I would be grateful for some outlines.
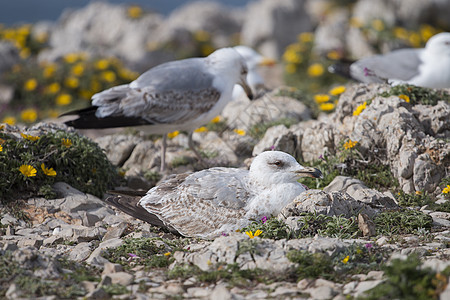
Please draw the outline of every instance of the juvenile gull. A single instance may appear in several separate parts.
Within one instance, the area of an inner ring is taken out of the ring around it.
[[[249,171],[240,169],[218,167],[207,169],[194,173],[187,173],[175,175],[149,190],[142,199],[128,196],[110,196],[104,201],[115,206],[124,212],[154,225],[167,228],[184,236],[211,239],[223,233],[228,233],[249,225],[252,219],[258,219],[264,216],[276,215],[299,194],[306,190],[304,186],[296,181],[299,177],[306,176],[317,178],[323,176],[318,169],[301,166],[291,155],[278,151],[267,151],[260,154],[253,160]]]
[[[205,58],[192,58],[165,63],[148,70],[133,82],[111,88],[96,94],[92,98],[92,106],[81,110],[69,112],[63,115],[78,115],[77,119],[65,122],[69,126],[81,129],[94,129],[135,126],[148,133],[155,134],[163,134],[163,144],[161,150],[161,170],[164,170],[165,162],[166,134],[176,130],[189,131],[189,146],[201,160],[199,153],[195,150],[192,138],[193,130],[207,123],[221,112],[227,103],[232,100],[232,91],[235,84],[241,85],[249,98],[253,98],[251,89],[247,83],[248,68],[244,59],[234,48],[221,48]]]
[[[450,88],[450,33],[444,32],[431,37],[426,44],[425,48],[415,49],[410,48],[397,50],[384,54],[361,59],[349,65],[341,64],[337,64],[330,67],[330,72],[343,74],[362,82],[367,83],[377,82],[379,83],[388,82],[394,84],[400,84],[405,83],[423,87],[436,88]]]

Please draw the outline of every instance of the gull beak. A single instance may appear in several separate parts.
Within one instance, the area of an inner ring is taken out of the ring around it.
[[[250,100],[253,100],[254,97],[253,94],[251,87],[248,84],[246,78],[242,78],[242,76],[240,82],[237,83],[240,85],[241,85],[245,92],[247,96]]]
[[[297,175],[300,177],[306,177],[319,178],[323,178],[322,172],[319,169],[310,167],[303,167],[302,169],[298,170],[295,171],[296,175]]]
[[[262,66],[272,66],[276,64],[278,62],[275,60],[270,58],[264,57],[263,58],[259,64],[257,65]]]

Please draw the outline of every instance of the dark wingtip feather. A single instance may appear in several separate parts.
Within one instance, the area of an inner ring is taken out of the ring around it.
[[[351,63],[349,62],[338,62],[328,67],[328,71],[331,73],[339,75],[347,78],[352,79],[352,77],[350,71],[350,67]]]

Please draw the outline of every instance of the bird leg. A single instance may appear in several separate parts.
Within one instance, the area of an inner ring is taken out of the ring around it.
[[[204,160],[200,153],[201,152],[198,152],[194,145],[193,136],[193,131],[190,131],[188,137],[188,145],[189,147],[194,153],[198,159],[200,163],[203,167],[207,168],[208,166],[207,162]]]
[[[167,144],[167,136],[165,133],[163,136],[161,150],[161,160],[160,173],[163,173],[165,170],[166,165],[165,160],[165,156]]]

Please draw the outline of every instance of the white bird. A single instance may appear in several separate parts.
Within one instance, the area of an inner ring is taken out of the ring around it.
[[[243,57],[247,64],[248,70],[247,81],[252,90],[254,95],[258,95],[260,91],[266,89],[264,80],[258,71],[258,68],[262,66],[273,66],[276,62],[275,60],[265,57],[260,54],[253,49],[247,46],[240,45],[238,46],[232,47]],[[233,99],[239,98],[244,92],[241,86],[235,85],[233,92]]]
[[[365,83],[370,83],[374,82],[383,83],[388,82],[394,85],[401,84],[409,84],[423,87],[434,88],[450,88],[450,33],[444,32],[431,37],[426,44],[425,48],[415,49],[411,48],[396,50],[389,53],[361,59],[351,64],[348,70],[345,71],[346,66],[338,64],[331,67],[329,72],[336,73],[346,73],[352,78]]]
[[[193,130],[205,124],[218,115],[232,98],[232,91],[235,84],[241,85],[251,100],[253,97],[252,92],[247,82],[248,67],[244,59],[234,48],[222,48],[203,58],[192,58],[165,63],[150,69],[130,84],[116,86],[96,94],[92,98],[92,106],[81,110],[69,112],[63,115],[78,115],[77,119],[65,122],[67,125],[82,129],[106,128],[136,126],[147,133],[156,134],[163,134],[163,145],[161,151],[161,172],[165,167],[166,134],[178,130],[189,131],[189,146],[201,160],[201,156],[194,147],[192,136]]]
[[[249,170],[218,167],[207,169],[194,173],[187,173],[175,175],[149,190],[143,198],[116,195],[108,197],[105,201],[115,206],[126,213],[157,226],[163,227],[187,237],[197,237],[209,239],[225,233],[229,233],[246,226],[250,224],[252,219],[258,219],[264,216],[275,216],[298,195],[306,190],[304,186],[296,181],[303,176],[316,177],[323,177],[318,169],[301,166],[291,155],[278,151],[266,151],[254,158]]]

